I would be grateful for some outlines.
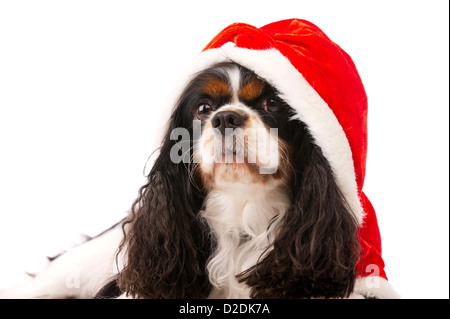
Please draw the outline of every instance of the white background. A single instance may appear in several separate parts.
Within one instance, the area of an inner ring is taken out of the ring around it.
[[[143,170],[151,151],[160,116],[171,110],[165,103],[174,84],[196,55],[221,29],[233,22],[244,22],[258,26],[282,19],[297,17],[312,21],[351,55],[358,68],[369,98],[369,149],[366,180],[364,189],[377,211],[383,242],[383,253],[389,280],[404,298],[449,298],[449,266],[449,96],[448,1],[298,1],[104,1],[17,1],[0,1],[0,289],[27,280],[24,271],[38,271],[44,264],[45,256],[54,254],[73,245],[83,233],[94,235],[124,217],[144,180]]]

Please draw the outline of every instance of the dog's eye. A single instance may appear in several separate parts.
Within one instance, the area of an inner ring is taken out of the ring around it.
[[[200,120],[202,120],[206,118],[212,111],[213,110],[211,106],[208,104],[202,104],[198,106],[195,112],[195,117]]]
[[[282,105],[278,100],[271,98],[266,98],[262,103],[262,108],[267,111],[272,112],[277,112],[281,110],[282,106]]]

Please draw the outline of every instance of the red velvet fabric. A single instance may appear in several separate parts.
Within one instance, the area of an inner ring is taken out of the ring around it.
[[[290,19],[272,23],[260,28],[241,23],[232,24],[220,32],[203,50],[218,48],[228,42],[232,42],[238,47],[256,50],[275,48],[296,68],[329,106],[346,134],[352,153],[359,196],[365,213],[365,217],[360,229],[361,254],[362,258],[358,264],[358,275],[364,277],[370,275],[378,275],[385,278],[384,263],[381,254],[381,240],[376,215],[371,203],[362,191],[365,174],[367,147],[367,99],[365,91],[354,63],[348,54],[332,41],[316,26],[308,21],[297,19]]]

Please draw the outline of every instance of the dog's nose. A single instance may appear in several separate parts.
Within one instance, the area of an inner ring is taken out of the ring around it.
[[[219,129],[223,136],[224,134],[225,136],[225,129],[228,128],[235,129],[243,126],[245,121],[245,117],[236,112],[232,111],[222,111],[215,114],[211,121],[212,126],[215,128]]]

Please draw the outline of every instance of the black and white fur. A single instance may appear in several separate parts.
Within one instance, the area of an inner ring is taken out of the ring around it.
[[[125,298],[328,298],[352,296],[356,278],[356,264],[359,258],[358,221],[336,182],[334,173],[303,122],[294,116],[295,112],[269,83],[249,70],[235,63],[219,63],[196,74],[185,87],[175,106],[167,126],[156,161],[127,218],[99,236],[61,255],[27,284],[1,293],[7,297],[59,298]],[[182,143],[188,143],[188,154],[181,154],[182,161],[173,161],[173,152]],[[191,139],[183,140],[172,133],[177,128],[186,128]],[[201,135],[193,139],[196,122],[201,124]],[[269,149],[264,155],[251,152],[255,149]],[[226,129],[237,133],[229,140]],[[270,128],[278,129],[275,136]]]

